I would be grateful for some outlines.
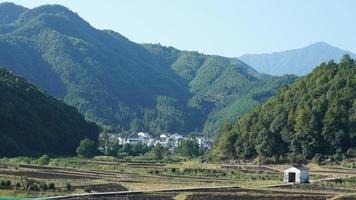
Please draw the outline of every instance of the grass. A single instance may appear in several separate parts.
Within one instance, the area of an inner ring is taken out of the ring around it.
[[[30,192],[28,197],[44,197],[60,195],[72,194],[79,193],[83,193],[83,190],[79,189],[77,190],[75,190],[69,193],[67,192],[54,192],[50,191],[46,192]],[[22,190],[0,190],[0,197],[11,198],[26,198],[27,196],[27,192]]]
[[[356,193],[351,193],[353,194],[343,194],[337,195],[334,197],[329,200],[340,200],[347,199],[351,200],[352,199],[356,199]]]
[[[173,199],[176,200],[186,200],[188,196],[192,196],[194,194],[190,192],[191,193],[181,193],[174,197]]]

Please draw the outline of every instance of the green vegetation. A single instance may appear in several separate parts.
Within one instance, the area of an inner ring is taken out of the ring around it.
[[[11,180],[0,180],[0,190],[7,190],[26,191],[54,191],[59,189],[60,188],[56,188],[55,183],[51,182],[39,181],[34,179],[22,178],[17,182],[15,183],[11,182]]]
[[[149,150],[149,149],[146,144],[142,143],[143,142],[139,142],[135,144],[125,144],[120,146],[119,144],[117,147],[117,157],[132,156],[139,156],[144,154],[148,152]],[[115,147],[114,149],[116,149]]]
[[[160,144],[157,144],[157,145],[153,147],[151,151],[153,154],[155,159],[157,160],[161,160],[165,157],[163,156],[168,153],[168,151],[165,147]]]
[[[84,158],[91,158],[95,156],[98,152],[97,147],[94,141],[91,140],[87,138],[86,138],[82,140],[81,140],[79,145],[76,150],[77,155]]]
[[[40,157],[37,162],[38,162],[39,165],[48,165],[50,161],[50,157],[48,155],[44,155]]]
[[[174,149],[176,153],[177,153],[182,156],[190,158],[192,158],[196,157],[205,153],[205,150],[199,147],[199,145],[196,140],[191,138],[187,138],[187,139],[182,140],[176,148]]]
[[[215,144],[212,154],[216,157],[222,159],[236,158],[241,159],[247,159],[258,158],[265,161],[267,160],[275,162],[290,160],[291,161],[303,161],[307,159],[323,160],[324,159],[341,159],[347,156],[352,156],[356,146],[356,62],[347,55],[342,58],[340,65],[332,61],[324,63],[314,69],[312,73],[302,78],[289,87],[284,87],[279,93],[257,108],[237,121],[234,125],[225,125]]]
[[[0,12],[0,64],[17,74],[21,75],[53,96],[63,99],[67,104],[73,106],[89,120],[97,122],[106,129],[133,132],[139,130],[149,131],[153,133],[164,131],[185,133],[199,131],[203,131],[210,136],[215,136],[216,131],[222,122],[235,120],[237,116],[241,115],[248,111],[271,95],[282,85],[289,84],[294,81],[295,76],[275,77],[259,74],[247,65],[236,59],[205,55],[195,52],[182,51],[157,45],[139,45],[112,31],[102,31],[95,29],[73,12],[64,7],[56,5],[48,5],[31,9],[27,9],[11,4],[1,4],[0,8],[6,6],[7,12]]]
[[[22,78],[14,75],[1,68],[0,69],[0,156],[17,156],[22,155],[37,156],[45,154],[52,155],[73,155],[77,146],[82,138],[87,137],[96,140],[99,130],[95,124],[87,122],[75,109],[56,99],[47,95],[36,87],[32,85]]]
[[[237,59],[233,59],[217,56],[205,55],[197,52],[183,51],[178,50],[172,47],[166,47],[155,44],[143,44],[144,47],[158,58],[159,58],[162,65],[168,65],[171,69],[188,83],[188,90],[192,95],[189,100],[189,105],[197,110],[202,114],[200,118],[193,116],[185,122],[195,125],[198,131],[201,125],[206,136],[214,137],[222,124],[225,122],[232,122],[271,96],[282,86],[291,84],[297,77],[290,75],[279,77],[274,77],[259,73],[244,63]]]

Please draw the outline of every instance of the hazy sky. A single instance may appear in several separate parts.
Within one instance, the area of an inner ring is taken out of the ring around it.
[[[247,53],[262,53],[302,47],[318,41],[323,41],[344,49],[356,52],[356,0],[229,0],[100,0],[14,0],[15,3],[31,8],[45,4],[61,4],[76,12],[93,26],[100,29],[111,29],[120,33],[132,40],[141,43],[147,42],[165,45],[187,50],[196,50],[201,52],[235,57]]]

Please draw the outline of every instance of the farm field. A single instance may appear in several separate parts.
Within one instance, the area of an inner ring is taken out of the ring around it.
[[[131,161],[108,161],[86,160],[71,158],[57,158],[47,165],[38,165],[22,163],[16,163],[10,159],[2,159],[0,167],[0,180],[5,183],[11,181],[10,188],[0,189],[0,197],[28,197],[33,198],[38,197],[65,196],[73,194],[80,194],[85,196],[76,196],[68,197],[64,199],[86,199],[90,198],[99,199],[207,199],[339,199],[353,199],[356,192],[356,170],[351,168],[346,168],[339,165],[320,165],[312,164],[308,165],[311,171],[311,184],[297,185],[283,184],[282,173],[286,165],[248,165],[203,163],[196,161],[173,163],[137,162]],[[323,182],[318,180],[331,177],[339,177],[341,181],[333,182]],[[23,189],[23,185],[32,184],[33,188],[27,191]]]

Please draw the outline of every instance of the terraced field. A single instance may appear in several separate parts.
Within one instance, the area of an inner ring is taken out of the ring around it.
[[[0,190],[0,196],[13,196],[15,193],[17,197],[44,197],[55,196],[62,199],[187,199],[258,199],[291,199],[295,200],[304,199],[316,200],[323,199],[351,199],[356,191],[356,184],[344,181],[338,183],[330,182],[320,182],[316,179],[339,176],[345,179],[356,175],[356,170],[339,167],[334,167],[310,165],[312,183],[303,185],[285,185],[282,181],[282,171],[287,166],[279,165],[266,165],[262,166],[250,165],[224,165],[194,162],[180,163],[172,163],[108,162],[89,160],[82,160],[75,164],[61,163],[56,166],[43,166],[27,164],[1,163],[0,168],[0,180],[9,180],[13,183],[20,182],[24,179],[55,184],[55,189],[44,192],[38,191],[26,191],[18,188],[10,190]],[[67,188],[70,183],[70,189]]]

